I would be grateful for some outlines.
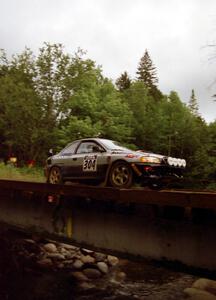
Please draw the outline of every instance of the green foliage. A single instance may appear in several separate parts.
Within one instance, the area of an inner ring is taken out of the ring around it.
[[[131,116],[127,104],[122,101],[112,83],[105,79],[103,83],[93,85],[90,89],[83,89],[75,93],[70,99],[67,104],[67,108],[70,114],[62,123],[63,125],[59,128],[59,133],[61,137],[61,141],[65,140],[95,136],[100,136],[113,139],[120,141],[124,141],[130,139],[131,130],[130,125],[130,120]],[[120,110],[123,114],[119,114]]]
[[[25,167],[23,168],[17,168],[13,166],[9,165],[6,165],[2,163],[0,163],[0,178],[3,179],[17,180],[26,181],[30,181],[45,182],[45,177],[43,173],[43,169],[41,168],[34,168],[36,167],[30,168]]]

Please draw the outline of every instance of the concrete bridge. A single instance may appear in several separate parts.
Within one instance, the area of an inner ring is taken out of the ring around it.
[[[102,250],[106,252],[117,253],[142,257],[159,260],[176,261],[192,267],[216,270],[216,242],[215,238],[216,230],[216,192],[168,191],[153,191],[142,189],[119,189],[83,186],[63,185],[54,185],[43,183],[24,182],[4,180],[0,180],[0,218],[1,228],[9,227],[44,236],[93,249]]]

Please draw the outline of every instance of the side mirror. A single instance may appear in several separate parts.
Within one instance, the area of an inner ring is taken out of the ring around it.
[[[48,154],[48,156],[53,156],[54,154],[54,153],[53,149],[49,149]]]

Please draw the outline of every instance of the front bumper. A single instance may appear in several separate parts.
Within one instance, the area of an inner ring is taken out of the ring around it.
[[[176,180],[183,177],[184,168],[177,167],[173,167],[168,165],[144,164],[131,164],[131,166],[137,176],[143,179],[151,179],[165,181]]]

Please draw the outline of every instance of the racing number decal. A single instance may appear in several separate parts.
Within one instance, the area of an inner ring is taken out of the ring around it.
[[[96,172],[97,170],[97,155],[91,155],[89,156],[85,156],[83,160],[83,170],[84,172],[88,171],[89,172],[91,171]]]

